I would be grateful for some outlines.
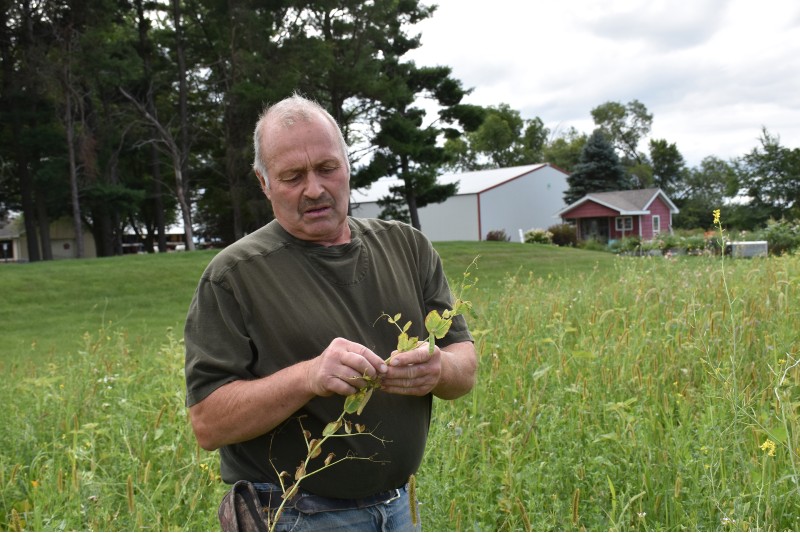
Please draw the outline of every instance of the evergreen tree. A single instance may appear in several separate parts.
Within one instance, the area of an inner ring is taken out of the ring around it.
[[[564,196],[564,200],[568,205],[593,192],[600,192],[630,189],[630,181],[626,174],[614,149],[601,130],[597,129],[592,133],[582,151],[579,163],[577,164],[573,173],[567,178],[568,188]]]
[[[383,217],[407,220],[417,229],[421,228],[417,210],[429,203],[439,203],[457,191],[455,184],[440,184],[436,181],[439,170],[449,158],[439,141],[440,136],[457,134],[453,128],[446,128],[448,124],[458,123],[467,128],[477,127],[475,108],[471,106],[461,106],[460,101],[467,92],[461,87],[461,83],[450,76],[451,72],[449,67],[418,67],[412,62],[405,62],[386,69],[385,74],[393,91],[385,95],[380,102],[379,123],[380,129],[371,141],[376,148],[372,161],[354,173],[354,182],[362,186],[384,176],[397,176],[403,183],[392,189],[392,197],[381,199],[384,206]],[[425,123],[426,111],[415,105],[419,97],[433,99],[440,107],[439,120],[429,124]]]

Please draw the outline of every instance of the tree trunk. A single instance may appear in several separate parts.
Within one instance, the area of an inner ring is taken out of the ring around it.
[[[188,99],[183,31],[181,21],[180,0],[172,0],[173,15],[176,37],[176,52],[178,65],[179,101],[179,139],[180,143],[177,147],[177,158],[174,162],[176,183],[176,190],[181,208],[184,225],[186,250],[191,251],[195,250],[192,225],[191,208],[188,198],[188,178],[186,170],[186,162],[189,148],[187,99]]]
[[[66,65],[64,73],[64,87],[65,101],[64,124],[65,125],[69,167],[70,190],[73,224],[75,234],[76,250],[76,258],[84,258],[84,245],[79,195],[78,178],[74,138],[74,123],[72,115],[72,102],[69,65]]]
[[[153,175],[155,220],[157,235],[157,248],[159,252],[166,252],[167,248],[165,219],[161,178],[160,169],[160,159],[157,147],[153,144],[151,155],[151,171]],[[149,238],[152,239],[152,234]]]
[[[22,156],[18,158],[17,165],[20,181],[20,186],[24,224],[28,251],[28,259],[32,262],[41,260],[40,248],[36,228],[36,216],[35,203],[33,197],[33,193],[32,180],[26,157]]]
[[[39,227],[39,231],[41,244],[42,258],[45,260],[53,260],[53,255],[52,246],[49,229],[49,218],[43,192],[37,190],[35,195],[36,197],[35,204],[36,202],[37,219]]]

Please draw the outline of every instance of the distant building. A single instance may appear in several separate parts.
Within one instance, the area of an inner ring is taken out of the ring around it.
[[[9,218],[0,229],[0,253],[3,261],[25,262],[30,260],[30,255],[22,215]],[[64,217],[50,223],[49,228],[50,246],[53,259],[76,258],[77,248],[74,227],[70,218]],[[84,257],[96,257],[96,250],[94,238],[88,229],[84,228]]]
[[[633,236],[637,236],[644,240],[650,240],[659,234],[672,232],[672,216],[680,211],[660,188],[592,193],[587,195],[558,212],[563,221],[575,223],[579,240],[596,240],[602,242]]]
[[[0,262],[26,262],[30,260],[30,255],[22,215],[17,214],[0,221]],[[77,244],[72,219],[68,217],[63,217],[50,223],[49,230],[51,252],[53,260],[76,258],[77,254]],[[168,251],[180,250],[184,249],[184,235],[182,223],[165,228]],[[122,248],[124,253],[135,253],[143,251],[143,247],[134,233],[128,228],[123,238]],[[83,227],[84,258],[91,258],[97,257],[97,249],[94,237],[87,227]]]
[[[443,184],[458,183],[458,192],[440,204],[431,204],[419,209],[420,224],[423,233],[433,241],[475,241],[484,240],[489,232],[502,230],[513,240],[518,240],[519,230],[525,231],[536,228],[545,229],[560,222],[556,214],[565,206],[563,197],[567,187],[567,173],[548,164],[538,164],[438,176],[438,181]],[[353,217],[377,218],[381,211],[378,200],[390,194],[389,188],[400,183],[399,179],[382,179],[367,188],[353,190],[351,196]]]

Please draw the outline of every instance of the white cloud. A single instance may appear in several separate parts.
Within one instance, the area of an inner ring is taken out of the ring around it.
[[[740,156],[757,146],[762,126],[780,137],[785,146],[800,147],[800,4],[792,0],[695,0],[688,2],[661,0],[558,0],[516,1],[438,0],[439,7],[431,19],[419,23],[423,46],[409,55],[419,64],[452,66],[455,77],[474,90],[466,101],[481,105],[509,104],[526,118],[540,117],[551,129],[573,126],[588,133],[593,127],[590,109],[608,101],[628,102],[637,98],[655,116],[651,136],[674,142],[692,166],[710,154],[724,159]]]

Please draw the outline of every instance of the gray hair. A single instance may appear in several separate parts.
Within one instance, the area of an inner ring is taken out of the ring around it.
[[[253,169],[262,176],[265,182],[265,186],[269,187],[266,165],[263,158],[262,148],[265,125],[272,120],[276,120],[285,127],[290,126],[299,121],[310,121],[315,114],[322,116],[332,124],[337,134],[338,140],[341,146],[342,155],[348,174],[351,172],[347,145],[340,128],[333,117],[320,105],[316,102],[301,96],[295,93],[291,96],[265,109],[260,116],[255,128],[253,137],[254,149],[254,160]]]

